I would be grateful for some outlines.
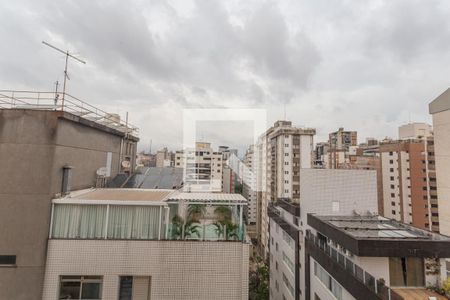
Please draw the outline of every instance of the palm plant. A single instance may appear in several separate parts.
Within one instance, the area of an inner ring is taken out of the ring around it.
[[[199,222],[199,221],[206,213],[206,206],[203,204],[189,204],[188,209],[188,214],[187,219],[192,221],[195,222]]]
[[[172,219],[171,238],[174,239],[180,239],[182,236],[182,230],[184,222],[184,221],[179,215],[175,215]]]
[[[239,238],[239,234],[238,229],[239,231],[239,225],[235,224],[228,220],[224,221],[218,221],[212,224],[216,227],[215,230],[219,237],[221,236],[226,240],[235,240]]]
[[[200,228],[201,228],[200,224],[197,224],[193,221],[188,221],[185,225],[185,238],[197,236],[197,238],[200,238]]]
[[[227,206],[220,205],[222,206],[217,206],[214,211],[215,215],[216,215],[218,220],[222,222],[227,221],[231,221],[232,212],[230,208]]]

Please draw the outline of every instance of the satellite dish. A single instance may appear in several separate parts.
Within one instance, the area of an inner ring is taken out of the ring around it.
[[[121,164],[123,168],[130,168],[131,164],[130,165],[130,161],[124,160]]]
[[[97,175],[99,176],[106,177],[108,172],[108,169],[105,167],[100,167],[96,172]]]

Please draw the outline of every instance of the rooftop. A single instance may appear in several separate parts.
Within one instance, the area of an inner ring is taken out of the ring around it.
[[[450,109],[450,88],[449,88],[445,91],[435,99],[429,104],[429,114],[433,114],[448,110]]]
[[[389,239],[405,239],[440,240],[450,240],[450,238],[445,236],[439,235],[423,230],[379,216],[316,216],[321,220],[343,231],[356,238],[366,238]]]
[[[135,201],[162,201],[166,200],[169,195],[174,192],[173,190],[155,189],[121,189],[107,188],[103,189],[92,189],[79,191],[72,193],[70,198],[74,199],[91,200],[112,200]]]
[[[424,257],[450,257],[450,237],[430,232],[405,224],[379,216],[321,216],[308,214],[308,225],[337,243],[348,249],[353,253],[359,256],[398,257],[407,257],[411,256]]]
[[[123,121],[118,114],[109,113],[94,106],[67,93],[55,92],[18,91],[12,90],[0,90],[0,109],[25,109],[34,110],[61,111],[84,119],[119,131],[126,134],[138,137],[139,131],[138,127],[134,126],[126,121]]]
[[[168,199],[168,201],[180,201],[180,200],[188,202],[200,202],[215,203],[238,204],[246,205],[248,201],[240,194],[216,193],[196,193],[182,192],[178,192],[171,195]]]

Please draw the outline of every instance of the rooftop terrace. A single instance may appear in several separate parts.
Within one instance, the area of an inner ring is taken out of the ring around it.
[[[0,90],[0,109],[23,109],[38,110],[59,111],[63,111],[79,117],[116,130],[126,134],[138,137],[139,133],[139,128],[125,121],[121,120],[120,116],[116,114],[106,112],[94,106],[67,93],[51,92],[20,91],[8,90]]]

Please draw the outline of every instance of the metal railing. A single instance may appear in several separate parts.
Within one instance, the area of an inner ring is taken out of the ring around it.
[[[346,256],[326,242],[320,239],[309,231],[307,231],[306,234],[305,239],[311,242],[315,245],[321,250],[330,258],[336,263],[340,265],[345,271],[363,284],[370,290],[377,295],[380,299],[387,300],[403,300],[404,298],[397,294],[394,290],[389,287],[385,285],[384,279],[378,279],[362,269],[362,268],[346,257]]]
[[[121,120],[117,114],[109,113],[98,108],[88,103],[66,93],[52,92],[17,91],[12,90],[0,90],[0,108],[7,109],[26,109],[45,110],[64,111],[83,118],[133,136],[137,137],[139,133],[139,128]]]

